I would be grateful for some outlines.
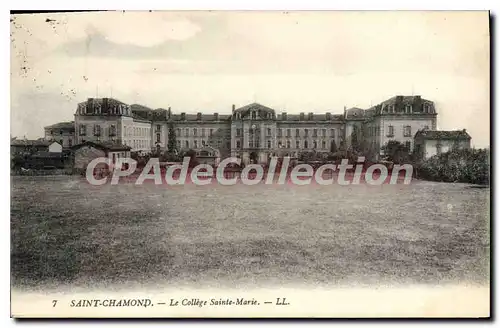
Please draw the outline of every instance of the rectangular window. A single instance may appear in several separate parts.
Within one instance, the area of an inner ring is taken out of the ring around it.
[[[296,148],[299,149],[300,147],[300,141],[298,140],[296,140]]]
[[[271,136],[272,134],[271,128],[267,128],[267,136]]]
[[[161,125],[156,125],[156,130],[157,132],[161,132]]]
[[[116,136],[116,126],[114,125],[110,125],[109,132],[109,136]]]
[[[213,129],[210,129],[209,132],[209,136],[212,136],[213,134]]]
[[[193,136],[197,136],[197,128],[193,128]]]
[[[394,137],[394,126],[390,125],[388,127],[387,135],[385,136],[390,137]]]
[[[86,134],[86,128],[85,124],[80,124],[79,131],[79,135],[81,136],[85,136]]]
[[[99,125],[95,125],[94,128],[94,136],[100,136],[101,134],[101,126]]]
[[[160,143],[161,139],[161,135],[162,134],[158,133],[156,135],[156,142],[159,143]]]
[[[286,131],[287,137],[291,137],[291,129],[287,129]]]
[[[325,137],[326,137],[326,129],[322,129],[322,136]]]
[[[194,140],[194,148],[198,148],[198,141],[196,140]]]
[[[317,137],[317,129],[313,129],[313,137]]]
[[[278,137],[281,137],[282,135],[282,129],[278,128],[280,129],[277,129],[278,135]]]
[[[413,136],[411,134],[411,126],[404,126],[404,137],[409,137]]]
[[[185,136],[188,137],[189,135],[189,128],[186,128],[185,131]]]
[[[309,130],[308,129],[304,129],[305,137],[308,137],[309,133]]]
[[[236,130],[236,136],[239,137],[241,136],[241,130],[242,129],[238,128]]]
[[[296,137],[300,137],[300,130],[298,129],[294,130],[296,131]]]

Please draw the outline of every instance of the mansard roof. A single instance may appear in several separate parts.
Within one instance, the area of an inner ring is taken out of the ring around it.
[[[397,95],[386,100],[375,106],[371,108],[375,110],[376,114],[406,114],[406,105],[411,105],[412,107],[411,113],[416,114],[436,114],[434,102],[423,98],[419,95],[409,96]],[[391,107],[394,107],[394,111],[391,110]]]

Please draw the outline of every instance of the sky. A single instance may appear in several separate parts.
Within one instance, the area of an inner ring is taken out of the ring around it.
[[[173,12],[120,11],[112,12],[33,14],[11,15],[11,136],[34,138],[43,136],[43,127],[57,122],[73,120],[77,104],[91,97],[112,97],[129,104],[137,103],[153,108],[171,108],[174,113],[230,113],[233,103],[238,107],[257,102],[274,109],[279,113],[324,112],[342,113],[345,106],[367,108],[396,95],[418,95],[435,102],[438,113],[438,130],[468,129],[474,147],[488,147],[490,137],[490,82],[489,21],[488,12],[476,11],[396,12],[328,11],[280,12],[231,12],[183,11]]]

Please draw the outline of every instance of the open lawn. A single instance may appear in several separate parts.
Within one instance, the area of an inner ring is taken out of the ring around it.
[[[486,283],[489,278],[489,189],[475,189],[468,185],[413,181],[411,185],[299,186],[288,185],[182,186],[173,187],[131,184],[91,186],[74,177],[13,177],[11,209],[11,253],[12,281],[14,286],[47,286],[60,283],[82,286],[115,285],[120,283],[197,285],[210,287],[291,284],[392,284],[457,282]]]

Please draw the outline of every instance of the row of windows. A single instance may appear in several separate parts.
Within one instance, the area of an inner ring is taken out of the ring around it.
[[[394,113],[395,111],[395,105],[393,104],[391,105],[384,105],[383,107],[383,111],[389,113]],[[404,112],[407,113],[412,113],[413,111],[413,106],[410,104],[406,104],[404,107]],[[426,113],[430,112],[431,107],[429,103],[424,103],[423,108],[423,112]]]
[[[134,149],[144,149],[151,148],[151,144],[149,140],[139,140],[135,139],[133,140],[124,140],[124,145],[127,145],[133,148]]]
[[[220,148],[224,145],[223,144],[222,140],[211,140],[207,141],[203,140],[197,141],[199,140],[194,140],[192,143],[188,140],[183,141],[179,140],[177,140],[177,148],[181,149],[182,148],[187,148],[187,149],[191,148],[198,149],[196,148],[201,148],[207,146],[211,146],[216,148]],[[230,149],[230,142],[227,142],[226,147]]]
[[[403,136],[406,137],[413,137],[412,132],[412,128],[410,125],[407,125],[403,126]],[[389,124],[388,129],[386,136],[389,137],[394,137],[394,126]],[[424,129],[428,129],[429,128],[426,124],[426,126],[424,126]]]
[[[294,137],[301,137],[300,129],[296,128],[297,129],[293,129],[287,128],[289,129],[277,129],[277,136],[280,137],[284,136],[288,137],[292,137],[292,130],[294,130]],[[308,137],[311,131],[313,137],[319,137],[317,136],[327,137],[327,129],[303,129],[303,136]],[[242,135],[242,128],[236,128],[236,136],[238,137]],[[272,136],[272,128],[267,128],[266,132],[266,136]],[[328,135],[335,138],[335,129],[330,129],[330,134]],[[256,129],[254,130],[250,130],[250,133],[260,134],[260,129]],[[338,130],[339,137],[342,131]],[[319,131],[319,136],[318,134]]]
[[[125,136],[136,136],[145,137],[149,136],[149,128],[145,127],[137,127],[125,126]],[[98,124],[93,124],[93,130],[92,134],[95,136],[100,136],[104,134],[103,131],[104,129]],[[79,124],[79,136],[87,136],[87,124]],[[111,136],[116,136],[117,132],[116,124],[115,126],[114,124],[109,126],[107,135]]]
[[[310,143],[306,140],[303,143],[299,140],[295,140],[295,148],[300,149],[328,149],[330,144],[323,140],[319,142],[315,140]],[[292,148],[292,144],[290,140],[287,141],[283,143],[278,141],[277,148]],[[249,140],[249,148],[260,148],[260,142],[256,140],[255,144],[252,140]],[[271,140],[267,140],[267,149],[271,149],[273,144]],[[236,143],[236,148],[241,150],[241,141],[237,140]]]
[[[207,129],[203,128],[199,129],[200,131],[196,128],[192,128],[193,132],[192,136],[198,136],[199,132],[200,134],[201,138],[206,136],[206,132],[208,132],[208,136],[212,136],[215,129],[211,128],[206,130]],[[189,137],[190,135],[190,128],[184,128],[184,135],[185,137]],[[176,134],[177,136],[181,136],[181,129],[179,128],[176,129]]]

